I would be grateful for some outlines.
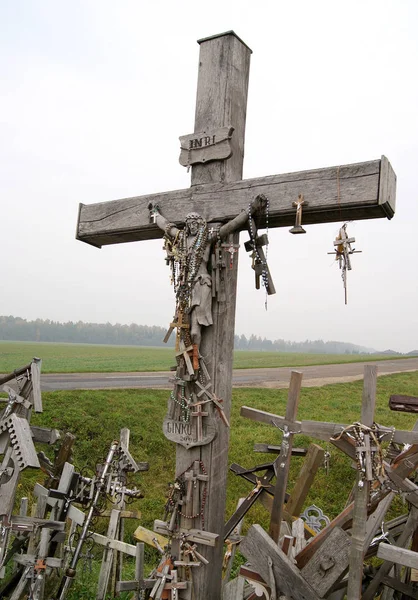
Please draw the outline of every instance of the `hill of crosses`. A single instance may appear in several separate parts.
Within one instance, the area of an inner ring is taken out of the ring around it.
[[[190,188],[80,206],[76,238],[94,247],[163,237],[166,262],[171,271],[173,287],[173,316],[169,321],[165,342],[175,335],[171,388],[162,429],[176,453],[175,473],[162,474],[170,484],[164,511],[150,531],[137,522],[134,537],[125,535],[126,520],[140,520],[141,491],[132,481],[154,465],[135,461],[128,428],[122,429],[118,440],[109,440],[107,456],[98,458],[95,474],[79,473],[70,456],[76,442],[72,433],[31,425],[31,414],[43,412],[40,358],[0,378],[4,406],[0,419],[2,463],[0,482],[0,598],[72,599],[86,561],[100,562],[95,599],[112,597],[196,600],[286,599],[290,600],[418,598],[417,487],[412,478],[418,462],[418,433],[375,423],[377,367],[365,365],[360,415],[354,424],[297,420],[303,373],[291,372],[285,416],[243,405],[240,416],[266,425],[266,444],[255,444],[254,451],[273,456],[271,461],[250,468],[228,462],[238,253],[241,231],[248,232],[243,246],[250,255],[256,286],[267,295],[276,293],[267,258],[268,228],[289,226],[291,234],[305,234],[304,224],[342,222],[334,245],[345,288],[354,239],[347,234],[347,221],[394,216],[396,177],[386,157],[365,162],[242,180],[248,82],[251,50],[233,31],[199,40],[200,51],[194,133],[180,136],[180,165],[192,171]],[[329,462],[329,447],[348,456],[355,468],[355,483],[344,510],[331,522],[319,507],[305,505],[318,469]],[[248,493],[228,520],[224,517],[228,470],[248,482]],[[27,469],[40,472],[31,497],[17,501],[21,472]],[[262,503],[269,513],[268,532],[256,523],[242,523],[255,502]],[[418,398],[396,395],[390,397],[391,410],[417,412]],[[398,493],[406,497],[405,513],[389,520],[388,514]],[[290,464],[301,459],[301,469],[294,483],[288,486]],[[306,448],[294,447],[295,436],[302,434],[310,440]],[[242,457],[246,464],[257,462],[250,457]],[[147,571],[150,555],[155,564]]]

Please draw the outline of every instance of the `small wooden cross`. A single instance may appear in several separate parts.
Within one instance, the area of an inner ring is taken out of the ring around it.
[[[170,325],[168,330],[163,340],[165,344],[167,343],[174,329],[177,328],[176,349],[177,351],[179,348],[179,343],[181,335],[181,331],[190,329],[190,325],[187,319],[183,320],[185,317],[183,313],[179,311],[173,321]]]
[[[190,359],[189,352],[194,350],[192,345],[186,348],[184,342],[180,338],[178,351],[174,354],[178,357],[183,356],[188,372],[190,376],[194,376],[195,372],[192,363]]]
[[[212,386],[211,382],[210,381],[205,385],[200,383],[200,381],[196,381],[196,386],[200,388],[200,392],[197,393],[197,397],[199,398],[203,395],[206,395],[208,399],[212,400],[212,394],[209,390]]]
[[[202,418],[208,416],[208,412],[202,411],[202,403],[196,403],[192,405],[194,410],[190,414],[194,419],[196,423],[196,437],[199,442],[201,442],[203,438],[203,423]]]
[[[182,512],[188,515],[197,515],[200,511],[200,495],[198,487],[198,481],[207,482],[209,477],[203,473],[200,473],[200,465],[199,461],[194,461],[192,468],[184,474],[184,478],[187,483],[187,490]],[[183,516],[182,523],[182,527],[189,529],[193,523],[193,519],[185,519]]]
[[[194,404],[193,406],[199,404],[203,404],[209,402],[214,402],[215,407],[218,411],[219,415],[227,427],[230,427],[229,422],[226,416],[223,405],[223,401],[214,394],[209,391],[209,387],[212,387],[210,382],[205,386],[201,384],[197,379],[196,384],[201,390],[197,395],[198,398],[204,394],[207,396],[207,399]]]

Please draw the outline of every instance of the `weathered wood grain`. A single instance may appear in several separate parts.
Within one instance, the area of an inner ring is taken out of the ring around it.
[[[203,184],[211,184],[215,187],[241,179],[242,173],[245,123],[249,72],[250,50],[233,34],[227,34],[200,43],[199,70],[196,104],[195,131],[231,126],[235,129],[231,141],[233,153],[230,159],[192,167],[192,189]],[[232,370],[238,261],[234,260],[233,267],[225,278],[225,302],[214,301],[212,307],[213,325],[203,331],[200,352],[203,356],[211,379],[213,393],[222,400],[226,417],[230,417],[232,389]],[[188,450],[177,445],[176,474],[182,473],[195,460],[201,460],[209,476],[207,487],[207,499],[204,517],[206,531],[223,537],[224,518],[226,499],[226,481],[228,470],[229,429],[216,414],[217,434],[210,444]],[[222,542],[213,547],[200,547],[199,551],[209,561],[209,565],[202,566],[193,573],[194,588],[199,591],[199,599],[208,600],[221,597],[221,582],[223,554]],[[175,211],[183,217],[193,208],[180,204]],[[235,233],[226,240],[238,245],[240,235]],[[193,527],[201,527],[195,522]],[[166,208],[161,206],[162,214]],[[197,204],[199,212],[201,207]],[[182,214],[183,207],[186,211]]]
[[[396,177],[386,157],[372,161],[245,180],[240,180],[239,172],[230,175],[234,178],[228,180],[222,170],[231,171],[231,161],[238,160],[235,154],[227,162],[216,161],[207,165],[197,165],[192,168],[200,173],[192,178],[192,188],[92,204],[80,204],[76,238],[98,247],[109,244],[160,238],[163,232],[155,225],[149,222],[148,203],[158,203],[164,216],[180,227],[187,213],[193,211],[200,212],[208,222],[226,222],[247,208],[249,203],[259,194],[264,193],[269,199],[269,227],[286,227],[294,225],[294,209],[291,204],[301,192],[309,204],[304,210],[303,219],[305,224],[387,217],[392,218],[395,208],[394,189],[396,185]],[[218,172],[220,179],[209,179],[207,174],[203,176],[204,169]],[[235,127],[232,143],[237,145],[241,127]],[[386,184],[380,186],[381,170],[385,172]],[[210,108],[206,106],[204,110],[206,117]]]
[[[307,495],[319,468],[323,462],[325,453],[324,449],[315,444],[311,444],[308,449],[307,455],[286,505],[286,512],[293,516],[299,516]]]
[[[280,454],[281,446],[274,445],[263,443],[255,443],[253,449],[254,452],[265,453],[269,453]],[[292,448],[292,456],[297,456],[301,457],[306,456],[307,452],[306,448]]]
[[[36,442],[47,443],[51,445],[55,443],[60,438],[60,434],[59,430],[55,429],[40,427],[31,425],[30,427],[32,435],[33,441]]]
[[[391,395],[389,401],[389,408],[394,411],[398,411],[416,413],[418,412],[418,397],[409,396],[403,395]]]
[[[234,579],[226,583],[225,587],[223,589],[222,600],[244,600],[244,596],[245,578],[239,576]]]
[[[251,564],[258,572],[265,582],[270,582],[270,577],[268,559],[271,558],[276,588],[294,600],[319,600],[319,597],[312,587],[307,583],[297,568],[293,563],[259,525],[252,525],[240,546],[241,553],[249,560]]]
[[[41,368],[42,360],[38,358],[34,358],[31,364],[32,393],[32,398],[34,410],[38,413],[43,411],[42,404],[40,377]]]
[[[415,587],[415,586],[404,583],[398,579],[393,577],[386,576],[382,579],[382,583],[386,586],[390,587],[394,590],[401,592],[403,594],[402,598],[408,599],[413,599],[418,600],[418,592]],[[383,596],[382,594],[381,600],[383,600]]]
[[[386,560],[381,566],[379,570],[370,583],[363,595],[363,600],[372,600],[375,596],[380,584],[384,578],[388,576],[394,563],[390,560]],[[418,510],[414,507],[412,507],[404,530],[401,534],[397,541],[397,546],[401,548],[405,547],[412,536],[418,524]]]
[[[411,568],[418,569],[418,553],[414,551],[402,548],[385,543],[381,542],[378,547],[377,557],[386,560]]]
[[[346,569],[350,550],[350,536],[340,528],[336,527],[331,534],[313,557],[301,571],[302,575],[320,597],[324,597],[330,590]]]
[[[276,474],[276,481],[269,529],[269,533],[273,540],[278,544],[280,533],[280,528],[283,516],[283,510],[291,458],[293,441],[292,426],[290,425],[283,433],[283,437],[281,445],[281,451],[279,457],[275,460]],[[292,371],[291,374],[285,418],[290,423],[296,418],[300,396],[303,374],[298,371]]]
[[[149,545],[157,549],[157,544],[162,548],[167,547],[169,542],[168,538],[161,535],[157,533],[147,529],[142,526],[138,526],[133,535],[136,539]]]
[[[370,481],[363,480],[363,486],[360,485],[361,477],[360,471],[357,476],[358,485],[356,486],[354,505],[349,567],[349,573],[347,595],[347,600],[360,600],[363,575],[363,565],[364,555],[367,549],[365,546],[367,517],[369,501],[370,485]],[[361,423],[369,427],[373,427],[376,398],[377,366],[373,365],[366,365],[364,368],[364,375],[361,419]],[[365,440],[369,439],[368,434],[365,434]],[[366,452],[366,463],[368,457]]]
[[[116,554],[110,544],[115,541],[120,521],[120,510],[112,510],[107,533],[107,541],[103,556],[99,577],[98,585],[96,595],[96,600],[104,600],[108,587],[111,574],[113,561],[116,557]]]
[[[131,544],[114,539],[110,539],[106,536],[94,532],[90,532],[91,537],[93,538],[95,542],[109,549],[115,550],[126,554],[135,558],[136,554],[136,546]]]

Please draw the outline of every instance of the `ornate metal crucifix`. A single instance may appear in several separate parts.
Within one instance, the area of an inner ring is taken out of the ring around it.
[[[394,213],[396,177],[386,157],[368,162],[283,175],[278,175],[242,180],[242,174],[248,81],[251,50],[233,31],[200,40],[199,74],[196,105],[195,134],[187,137],[186,160],[183,153],[182,164],[192,165],[191,188],[89,205],[80,204],[77,232],[78,239],[94,246],[160,238],[164,234],[156,223],[150,222],[148,204],[158,204],[166,220],[178,229],[184,228],[186,215],[193,211],[202,216],[210,228],[225,224],[247,210],[257,196],[263,194],[269,201],[269,227],[291,226],[294,222],[294,211],[288,209],[300,193],[309,205],[304,210],[304,223],[309,224],[355,219],[392,217]],[[230,413],[237,270],[238,260],[233,260],[232,269],[225,269],[223,283],[225,288],[222,298],[212,297],[212,325],[203,327],[199,352],[205,359],[215,396],[223,399],[226,418]],[[209,444],[185,448],[177,445],[177,473],[181,473],[194,460],[202,460],[209,472],[206,529],[222,536],[224,521],[229,430],[214,414],[217,433]],[[200,600],[220,597],[222,562],[222,546],[206,548],[210,563],[210,577],[203,565],[194,576]],[[238,246],[239,234],[225,231],[225,242]],[[253,219],[259,227],[265,225],[265,216]],[[225,131],[216,137],[221,128],[228,128],[225,141]],[[245,218],[238,230],[247,227]]]

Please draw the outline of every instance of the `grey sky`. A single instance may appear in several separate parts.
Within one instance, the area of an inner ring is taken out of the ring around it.
[[[349,341],[382,349],[406,351],[418,348],[417,203],[418,131],[417,35],[418,5],[415,0],[321,1],[218,1],[204,2],[76,0],[4,0],[0,5],[1,78],[0,89],[1,274],[0,314],[43,319],[167,325],[173,315],[173,297],[161,241],[126,244],[98,250],[75,240],[78,205],[188,187],[191,178],[178,162],[179,136],[193,132],[198,56],[197,39],[232,29],[252,48],[244,178],[371,160],[387,155],[398,177],[396,217],[351,223],[348,228],[362,254],[353,255],[353,269],[348,275],[349,306],[345,306],[340,272],[329,253],[340,224],[307,226],[307,236],[291,236],[286,228],[270,231],[269,263],[277,291],[264,311],[264,291],[255,292],[249,256],[241,251],[236,333],[294,340],[317,339]]]

